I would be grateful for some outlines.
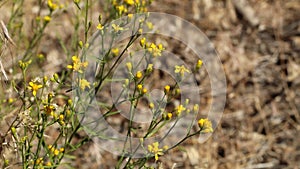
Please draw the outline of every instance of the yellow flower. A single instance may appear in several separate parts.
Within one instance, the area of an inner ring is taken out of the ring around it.
[[[65,149],[64,148],[60,148],[59,150],[60,152],[64,152]]]
[[[199,109],[199,105],[197,104],[196,103],[193,107],[193,111],[194,113],[198,113]]]
[[[80,88],[83,90],[85,90],[85,88],[90,88],[90,82],[89,82],[85,79],[80,79],[79,84]]]
[[[133,15],[134,14],[129,14],[127,15],[129,19],[132,19]]]
[[[153,23],[151,22],[146,22],[146,24],[149,30],[152,30],[153,28]]]
[[[140,41],[140,43],[141,47],[145,47],[146,42],[146,38],[144,36]]]
[[[62,114],[60,115],[59,116],[59,120],[62,121],[64,120],[64,115]]]
[[[45,107],[44,105],[44,110],[46,114],[47,116],[48,114],[48,116],[53,114],[56,109],[54,105],[46,105]]]
[[[158,155],[163,155],[164,153],[163,154],[163,149],[159,148],[159,143],[158,142],[154,142],[152,145],[148,145],[148,150],[149,152],[154,154],[156,162],[158,159]]]
[[[204,119],[199,119],[198,123],[198,127],[199,126],[201,131],[205,133],[213,132],[211,121],[210,121],[206,118]]]
[[[59,155],[60,151],[57,149],[55,149],[53,153],[55,156]]]
[[[138,79],[142,78],[143,75],[141,71],[137,71],[136,76],[137,80]]]
[[[99,23],[97,26],[98,31],[99,30],[103,30],[104,28],[104,26],[103,25]]]
[[[167,84],[164,88],[164,90],[166,94],[169,93],[170,89],[170,86],[168,85]]]
[[[51,17],[50,16],[46,16],[43,18],[45,22],[50,22],[51,21]]]
[[[119,54],[119,49],[117,48],[115,48],[111,50],[113,55],[114,56],[118,56]]]
[[[38,158],[36,161],[37,166],[38,165],[42,163],[43,163],[43,158]]]
[[[199,59],[197,62],[196,66],[196,70],[200,69],[202,67],[203,61]]]
[[[149,64],[147,67],[146,71],[147,73],[151,73],[153,70],[153,64]]]
[[[51,166],[52,164],[50,161],[45,164],[47,166]]]
[[[27,69],[27,67],[31,64],[32,60],[26,61],[28,62],[24,62],[21,60],[20,59],[19,64],[20,68],[23,70]]]
[[[171,114],[173,113],[167,113],[167,119],[171,119],[173,115]]]
[[[118,5],[120,6],[116,6],[116,9],[119,15],[123,14],[123,13],[127,12],[127,8],[123,5]]]
[[[141,34],[143,33],[143,29],[141,27],[139,30],[138,28],[138,33]]]
[[[48,0],[48,2],[47,3],[49,8],[51,8],[49,9],[53,11],[54,10],[58,8],[58,5],[52,2],[52,0]]]
[[[145,88],[143,88],[142,93],[145,94],[147,93],[147,89]]]
[[[149,105],[149,108],[153,109],[155,105],[153,105],[155,104],[151,102]]]
[[[176,65],[175,67],[175,71],[174,72],[178,74],[179,73],[181,77],[184,77],[185,72],[190,73],[190,72],[187,68],[186,69],[184,65],[180,66]]]
[[[164,49],[162,45],[163,44],[156,45],[153,43],[152,42],[148,48],[148,52],[150,52],[153,56],[154,57],[161,56],[161,53]]]
[[[125,0],[125,3],[129,5],[134,5],[134,0]]]
[[[142,91],[143,86],[144,85],[141,84],[137,85],[137,87],[138,91]]]
[[[43,85],[37,84],[31,81],[30,83],[29,81],[29,84],[28,89],[32,91],[33,96],[36,96],[37,91],[41,88],[43,87]]]
[[[86,68],[88,66],[88,62],[81,62],[79,58],[76,56],[72,56],[72,58],[73,64],[71,65],[67,65],[67,68],[74,70],[72,71],[76,71],[80,73],[84,72],[82,70],[82,68]]]
[[[117,32],[124,30],[124,28],[123,28],[118,25],[114,24],[112,24],[112,27],[116,33]]]
[[[55,148],[50,144],[49,146],[48,144],[48,149],[52,152],[54,152]]]
[[[180,116],[182,112],[186,110],[186,109],[183,105],[179,105],[178,107],[177,105],[176,111],[176,115],[179,116]]]

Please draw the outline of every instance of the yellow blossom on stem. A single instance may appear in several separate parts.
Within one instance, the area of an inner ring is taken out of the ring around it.
[[[125,0],[125,3],[129,5],[134,5],[134,0]]]
[[[65,149],[63,147],[58,150],[62,153],[63,152],[64,152]]]
[[[117,48],[113,48],[112,50],[111,48],[111,53],[112,51],[113,56],[118,56],[119,54],[119,49]]]
[[[38,158],[36,161],[37,166],[38,165],[42,163],[43,163],[43,158]]]
[[[153,56],[154,57],[161,56],[161,53],[164,49],[162,45],[163,44],[156,45],[153,43],[152,42],[148,48],[148,52],[150,52]]]
[[[137,80],[138,79],[142,78],[143,75],[141,71],[137,71],[136,76]]]
[[[167,113],[167,118],[168,120],[172,118],[173,114],[171,113]]]
[[[127,15],[130,20],[133,16],[133,14],[129,14]]]
[[[37,91],[44,86],[40,84],[37,84],[31,81],[30,83],[29,81],[29,84],[28,89],[32,91],[33,96],[36,96]]]
[[[199,109],[199,105],[197,104],[196,103],[193,107],[193,111],[194,113],[198,113]]]
[[[152,103],[149,103],[149,108],[153,109],[155,107],[154,103],[150,102]]]
[[[177,64],[175,67],[175,71],[173,71],[177,74],[180,74],[180,77],[184,77],[185,72],[190,73],[190,72],[187,68],[186,69],[184,65],[178,66]]]
[[[52,2],[52,0],[48,0],[47,3],[47,4],[51,11],[52,11],[58,8],[58,5]]]
[[[51,21],[51,17],[50,16],[46,16],[43,18],[45,22],[50,22]]]
[[[82,69],[87,67],[88,66],[88,62],[81,62],[79,58],[76,56],[72,56],[73,65],[72,63],[72,65],[68,65],[67,68],[72,69],[74,71],[76,71],[80,73],[83,73]]]
[[[103,30],[104,28],[104,26],[103,25],[99,23],[97,26],[98,31],[99,30]]]
[[[116,9],[119,15],[120,15],[127,12],[127,8],[123,5],[120,5],[116,6]]]
[[[142,94],[146,94],[148,90],[145,88],[143,88],[142,93]]]
[[[79,81],[79,85],[82,90],[85,90],[85,88],[90,88],[90,82],[89,82],[85,79],[80,79]]]
[[[168,85],[167,84],[164,88],[165,95],[166,94],[168,94],[170,90],[170,86]]]
[[[55,156],[59,155],[60,151],[57,149],[55,149],[53,153]]]
[[[143,86],[144,85],[141,84],[137,85],[137,87],[138,91],[142,91],[143,87]]]
[[[176,111],[176,115],[179,116],[180,116],[182,112],[186,110],[186,109],[183,105],[179,105],[178,107],[177,105]]]
[[[118,25],[114,24],[112,24],[112,27],[116,33],[117,32],[124,30],[124,28],[123,28]]]
[[[147,73],[151,73],[153,70],[153,64],[148,64],[146,71]]]
[[[146,22],[146,24],[149,30],[152,30],[153,28],[153,23],[151,22]]]
[[[159,143],[158,142],[154,142],[152,145],[148,145],[148,150],[149,152],[154,154],[156,162],[158,160],[158,156],[161,155],[165,154],[163,153],[163,149],[159,148]]]
[[[146,38],[144,36],[140,41],[140,43],[141,47],[145,47],[146,42]]]
[[[211,121],[210,121],[206,118],[204,119],[199,119],[198,121],[198,125],[201,131],[205,133],[213,132],[212,124]]]
[[[49,166],[51,166],[53,164],[49,161],[44,165]]]
[[[203,61],[199,59],[197,62],[196,66],[196,70],[198,70],[202,67]]]

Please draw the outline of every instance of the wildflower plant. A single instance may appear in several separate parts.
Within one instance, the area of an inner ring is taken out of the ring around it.
[[[20,80],[10,79],[10,88],[14,93],[15,99],[9,98],[4,106],[15,104],[19,106],[6,131],[0,131],[0,152],[3,163],[3,168],[19,165],[23,168],[56,168],[62,165],[68,166],[72,163],[63,162],[68,156],[87,142],[92,140],[102,148],[119,156],[115,168],[149,168],[154,159],[154,166],[160,162],[160,156],[164,155],[191,137],[197,135],[202,139],[212,133],[221,116],[225,100],[224,96],[226,85],[220,63],[209,42],[199,30],[189,23],[171,15],[147,12],[152,0],[113,0],[107,1],[103,15],[99,14],[98,21],[91,20],[89,15],[94,2],[90,0],[75,0],[70,4],[64,4],[58,0],[39,1],[39,8],[48,12],[38,12],[34,19],[31,38],[27,45],[15,43],[25,49],[15,71],[21,74]],[[60,43],[65,55],[66,62],[60,71],[52,74],[32,75],[31,71],[39,62],[39,58],[44,58],[44,54],[39,53],[39,47],[47,27],[54,22],[58,14],[62,14],[67,5],[72,5],[74,14],[74,33],[70,44]],[[199,119],[200,99],[199,87],[195,80],[196,74],[203,70],[203,64],[211,76],[212,96],[218,103],[213,102],[211,112]],[[151,38],[153,34],[179,39],[201,58],[197,58],[193,64],[187,63],[178,56],[168,50],[168,45],[159,39]],[[153,80],[155,75],[158,71],[168,74],[172,80],[164,81]],[[123,117],[125,125],[111,124],[107,121],[118,116]],[[13,162],[6,154],[12,149],[16,150],[17,159]],[[75,142],[74,137],[82,130],[89,135]],[[200,42],[189,35],[190,31],[205,39]],[[180,23],[185,26],[174,32],[174,24]],[[10,25],[18,21],[15,14],[10,19]],[[23,13],[20,8],[13,8],[13,14]],[[206,57],[199,54],[203,51],[210,51],[210,55]],[[21,7],[25,0],[18,0],[15,5]],[[7,147],[2,146],[6,140],[13,140]],[[174,62],[165,64],[169,59]],[[108,101],[107,95],[112,96]]]

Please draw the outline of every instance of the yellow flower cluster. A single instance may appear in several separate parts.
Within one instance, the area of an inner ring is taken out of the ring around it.
[[[79,82],[79,88],[80,86],[81,90],[85,90],[86,88],[90,88],[90,82],[89,82],[85,79],[80,79]]]
[[[58,8],[58,6],[55,2],[54,4],[52,0],[48,0],[47,3],[48,6],[51,11],[52,11]]]
[[[115,7],[119,15],[123,15],[122,14],[127,12],[127,8],[123,5],[118,5]]]
[[[81,62],[79,58],[77,56],[73,56],[72,59],[73,63],[72,65],[68,65],[67,68],[72,69],[74,71],[76,71],[80,73],[83,73],[83,68],[86,68],[88,66],[88,62]]]
[[[163,153],[163,149],[159,148],[159,143],[158,142],[154,142],[152,145],[148,145],[148,150],[149,152],[154,154],[156,162],[158,160],[158,156],[161,155],[165,154]]]
[[[150,54],[152,54],[153,57],[161,56],[162,51],[165,50],[162,44],[156,44],[147,42],[145,37],[141,39],[140,42],[141,47],[145,48]]]
[[[198,121],[198,125],[201,131],[205,133],[213,132],[212,124],[211,121],[210,121],[206,118],[204,119],[199,119]]]
[[[27,69],[27,67],[31,64],[32,60],[26,61],[28,62],[23,62],[21,59],[19,62],[19,67],[23,70]]]
[[[53,145],[49,144],[51,145],[48,145],[48,148],[50,151],[54,156],[58,156],[59,154],[64,152],[65,151],[64,148],[56,149]]]
[[[141,84],[137,85],[137,87],[138,91],[142,94],[146,94],[148,90],[145,88],[144,88],[142,84]]]
[[[176,111],[175,112],[177,116],[180,116],[182,112],[183,112],[187,109],[181,104],[180,105],[176,107]]]

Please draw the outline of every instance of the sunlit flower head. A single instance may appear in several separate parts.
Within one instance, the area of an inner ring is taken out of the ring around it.
[[[80,73],[83,73],[83,68],[86,68],[88,66],[88,62],[81,62],[79,58],[76,56],[72,56],[73,65],[72,63],[72,65],[68,65],[67,68],[72,69],[74,71],[76,71]]]
[[[206,118],[204,119],[199,119],[198,121],[198,125],[201,131],[205,133],[213,132],[212,124],[211,121],[210,121]]]
[[[89,82],[85,79],[80,79],[79,82],[79,88],[80,86],[81,90],[85,90],[86,88],[90,88],[90,82]]]
[[[36,96],[38,90],[43,87],[43,85],[35,83],[31,81],[30,83],[29,81],[29,84],[28,89],[32,91],[33,96]]]
[[[154,154],[156,162],[158,160],[158,156],[161,155],[165,154],[163,153],[163,149],[159,148],[159,143],[158,142],[154,142],[152,145],[148,145],[148,150],[149,152]]]
[[[186,69],[184,65],[178,66],[177,64],[175,67],[175,71],[173,71],[177,74],[180,74],[180,77],[184,77],[185,71],[186,73],[190,73],[190,72],[187,68]]]

